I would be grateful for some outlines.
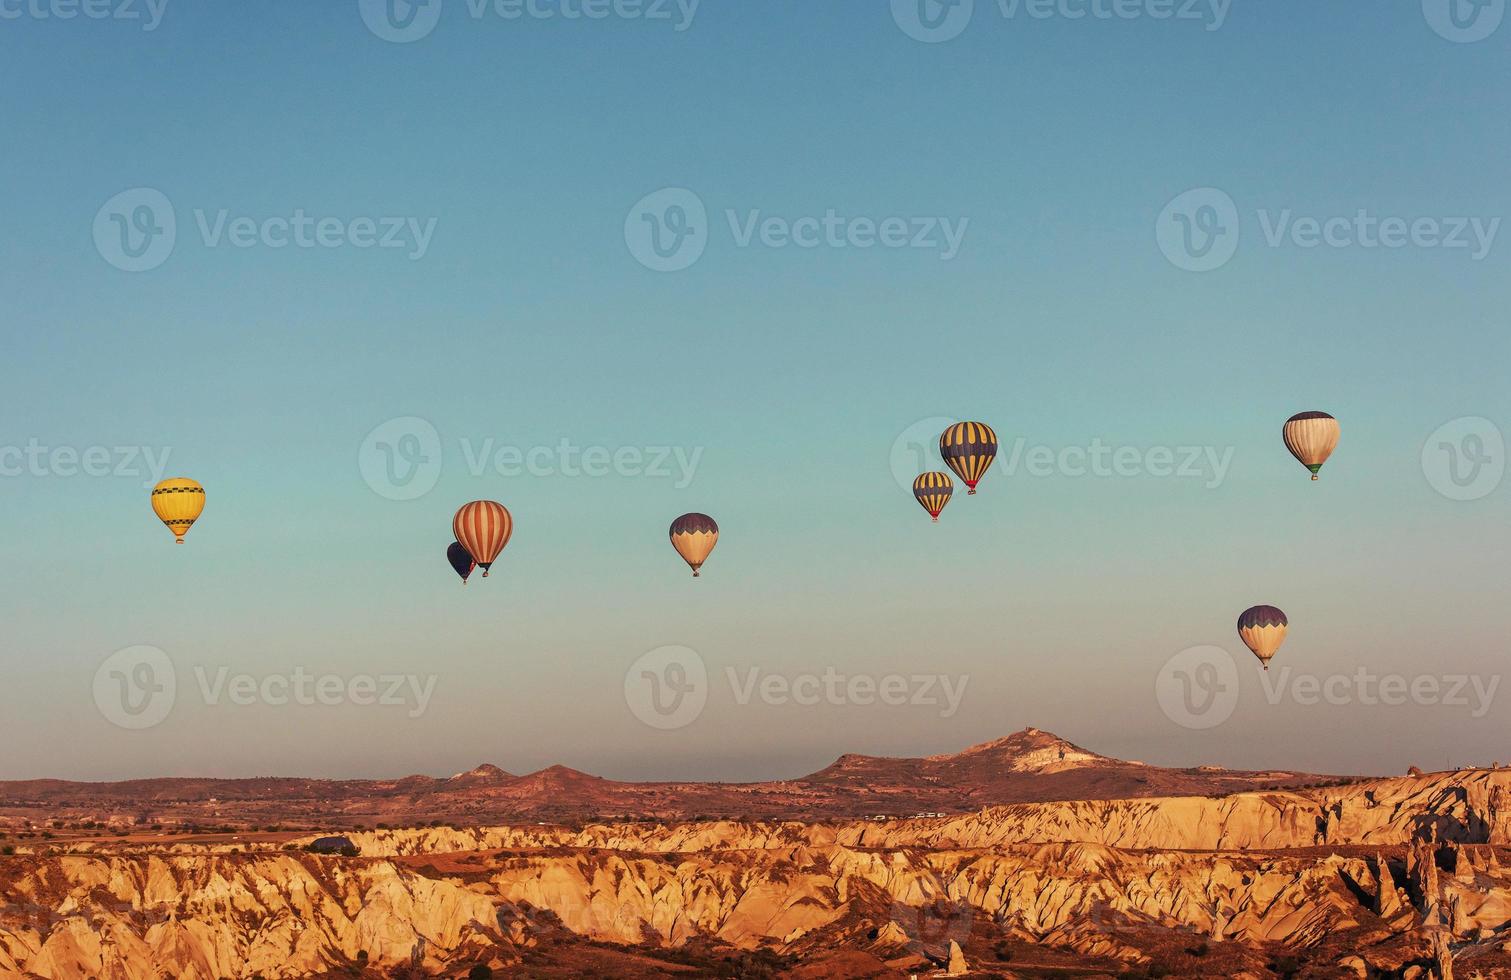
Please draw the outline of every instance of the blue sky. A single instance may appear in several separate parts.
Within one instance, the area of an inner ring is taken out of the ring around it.
[[[166,5],[159,20],[60,18],[41,0],[0,21],[7,173],[0,281],[9,381],[0,391],[0,447],[149,447],[208,488],[207,514],[181,549],[151,517],[143,474],[92,477],[52,471],[0,476],[6,535],[0,777],[448,772],[490,760],[518,773],[557,761],[616,777],[781,777],[819,768],[841,752],[940,753],[1036,724],[1104,752],[1163,762],[1374,771],[1497,758],[1511,704],[1308,705],[1287,694],[1271,705],[1232,629],[1244,606],[1274,602],[1292,614],[1292,638],[1276,662],[1313,675],[1497,676],[1503,665],[1507,486],[1452,500],[1422,450],[1441,425],[1453,445],[1510,426],[1507,241],[1476,247],[1298,245],[1296,220],[1423,220],[1467,243],[1510,212],[1506,25],[1471,43],[1435,31],[1436,0],[1376,8],[1236,0],[1222,20],[1148,17],[1158,0],[1076,20],[1076,2],[1008,15],[982,0],[958,37],[932,44],[911,38],[888,3],[703,3],[680,32],[675,20],[505,17],[446,0],[428,36],[393,44],[368,29],[359,4]],[[941,417],[991,421],[1005,450],[977,498],[958,494],[936,528],[892,477],[893,443],[915,423]],[[293,671],[433,677],[434,693],[418,717],[394,705],[207,704],[194,670],[264,678]],[[738,703],[725,671],[801,676],[833,668],[848,674],[969,677],[960,707]],[[472,474],[467,459],[491,438],[494,446],[673,447],[699,459],[693,477]],[[934,248],[740,245],[748,221],[829,214],[965,228],[957,255]],[[1005,457],[1023,447],[1202,447],[1231,457],[1222,479],[1030,473]],[[686,726],[662,731],[637,721],[623,686],[635,658],[666,644],[696,649],[711,678],[706,708]],[[1154,692],[1167,658],[1198,644],[1224,645],[1236,659],[1242,695],[1223,724],[1192,730],[1168,718]],[[160,725],[126,731],[102,716],[91,686],[109,654],[142,643],[164,650],[178,674],[175,704]],[[1233,203],[1238,247],[1221,268],[1192,273],[1162,252],[1155,232],[1167,202],[1212,187]],[[434,489],[412,501],[375,493],[358,462],[371,431],[407,416],[432,426],[442,448]],[[666,187],[690,192],[706,212],[702,256],[678,272],[647,269],[625,237],[638,201]],[[115,196],[145,187],[170,202],[177,236],[161,265],[127,272],[95,240]],[[456,506],[483,496],[509,505],[517,532],[490,580],[459,588],[442,560]],[[199,226],[302,214],[337,223],[338,248],[207,241]],[[1317,485],[1283,450],[1280,423],[1308,408],[1338,415],[1344,441]],[[695,583],[664,540],[670,519],[692,509],[715,515],[725,536]],[[431,227],[424,251],[356,246],[361,220]]]

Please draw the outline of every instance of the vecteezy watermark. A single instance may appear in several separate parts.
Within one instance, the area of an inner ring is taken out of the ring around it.
[[[311,215],[303,208],[294,208],[290,213],[267,216],[236,215],[224,207],[213,211],[195,207],[191,213],[204,248],[331,249],[343,248],[401,250],[410,261],[423,260],[429,249],[438,219],[397,216],[384,216],[347,218]],[[162,192],[149,188],[136,188],[116,194],[99,209],[93,222],[93,236],[97,252],[111,265],[126,272],[145,272],[162,265],[174,251],[178,236],[177,212],[171,202]]]
[[[1292,247],[1305,250],[1325,248],[1464,250],[1472,261],[1483,261],[1492,251],[1502,219],[1497,216],[1421,216],[1413,218],[1376,214],[1363,207],[1351,215],[1317,216],[1299,215],[1289,208],[1274,210],[1262,208],[1255,211],[1261,242],[1273,249]],[[1188,272],[1207,272],[1222,267],[1234,257],[1243,234],[1239,208],[1231,196],[1216,187],[1202,187],[1186,191],[1169,201],[1156,218],[1155,235],[1157,246],[1173,265]]]
[[[93,698],[100,713],[109,722],[124,729],[137,730],[154,727],[167,718],[176,700],[176,671],[166,653],[155,647],[139,645],[122,649],[107,657],[96,670],[93,681]]]
[[[1381,674],[1364,665],[1349,674],[1320,675],[1296,671],[1286,664],[1264,671],[1254,665],[1266,701],[1272,706],[1288,701],[1304,708],[1322,704],[1336,707],[1354,705],[1370,707],[1410,705],[1469,709],[1472,718],[1479,719],[1489,712],[1501,676],[1448,673],[1413,675]],[[1187,729],[1200,730],[1212,728],[1229,720],[1239,700],[1240,688],[1238,666],[1227,649],[1212,644],[1183,649],[1165,662],[1154,682],[1156,699],[1167,718]]]
[[[911,492],[915,479],[922,473],[945,468],[939,449],[940,437],[948,428],[960,420],[942,416],[922,419],[910,425],[898,434],[891,447],[889,454],[889,467],[895,482],[903,489]]]
[[[1236,664],[1226,649],[1213,645],[1200,645],[1181,651],[1167,660],[1156,677],[1155,686],[1156,699],[1167,718],[1186,729],[1201,730],[1212,728],[1227,721],[1236,707],[1240,691]]]
[[[702,657],[695,651],[683,646],[670,645],[656,648],[644,654],[631,664],[624,676],[624,694],[626,703],[635,717],[648,726],[664,730],[680,729],[697,720],[706,705],[709,692],[707,669]]]
[[[1504,476],[1506,463],[1506,449],[1503,434],[1495,423],[1484,417],[1463,417],[1445,423],[1433,432],[1423,444],[1421,459],[1423,472],[1432,488],[1443,496],[1456,501],[1471,501],[1486,497],[1498,488]]]
[[[193,667],[196,688],[205,706],[336,706],[343,705],[405,707],[409,718],[418,718],[428,707],[437,682],[437,675],[391,674],[315,674],[298,665],[289,672],[257,675],[234,673],[226,666],[211,668],[201,664]],[[159,648],[141,645],[119,650],[101,662],[93,678],[93,698],[103,718],[121,728],[135,730],[151,728],[161,724],[170,715],[178,696],[177,670],[168,655]]]
[[[672,480],[675,489],[685,489],[693,482],[704,451],[703,447],[690,448],[670,445],[620,446],[579,445],[567,437],[553,444],[521,445],[502,443],[492,436],[475,440],[464,436],[458,443],[458,455],[470,477],[597,478],[611,477]],[[428,494],[440,478],[446,456],[439,433],[431,423],[418,417],[401,417],[386,421],[369,432],[358,448],[358,466],[364,480],[374,492],[390,500],[413,500]]]
[[[170,447],[130,446],[47,446],[34,436],[24,445],[0,445],[0,478],[36,477],[68,478],[78,476],[97,478],[141,478],[143,488],[151,488],[163,479],[171,451]]]
[[[964,945],[969,939],[974,921],[975,910],[966,899],[952,897],[942,889],[931,897],[914,899],[918,904],[911,904],[894,898],[888,921],[896,925],[906,938],[905,947],[912,953],[941,961],[947,959],[952,941]],[[906,882],[909,890],[922,886],[927,887],[928,878],[921,881],[910,878]]]
[[[242,707],[261,705],[279,707],[292,704],[303,706],[338,706],[343,705],[405,707],[409,718],[418,718],[426,711],[438,680],[437,675],[397,674],[389,673],[374,675],[363,673],[345,676],[332,673],[312,674],[299,665],[287,674],[271,673],[259,676],[244,673],[232,674],[227,666],[218,667],[212,676],[204,665],[196,665],[193,670],[198,690],[206,706],[218,706],[223,702]]]
[[[139,23],[144,33],[153,32],[162,21],[169,0],[0,0],[0,21],[30,20],[72,20],[82,17],[89,20],[112,20]]]
[[[961,705],[969,679],[968,675],[843,673],[831,665],[818,672],[774,673],[755,666],[740,668],[725,667],[724,677],[736,706],[747,706],[756,700],[768,706],[870,706],[938,708],[941,719],[953,717]],[[625,702],[636,717],[649,726],[665,730],[682,728],[696,721],[705,707],[712,687],[706,665],[698,652],[683,646],[661,646],[641,656],[627,669],[624,680]]]
[[[1495,33],[1504,19],[1506,0],[1422,0],[1423,15],[1432,30],[1445,39],[1457,43],[1471,43],[1483,40]]]
[[[1473,718],[1481,718],[1489,711],[1500,680],[1499,674],[1489,676],[1451,673],[1408,676],[1397,674],[1380,674],[1363,665],[1350,674],[1319,675],[1294,671],[1288,665],[1261,672],[1260,678],[1266,700],[1272,706],[1288,699],[1301,706],[1326,705],[1402,706],[1407,705],[1467,708]]]
[[[1205,489],[1217,489],[1224,482],[1235,452],[1235,448],[1193,445],[1141,447],[1108,445],[1096,437],[1086,446],[1064,446],[1030,445],[1020,436],[1005,455],[999,452],[997,465],[1006,476],[1015,476],[1020,471],[1033,478],[1063,477],[1126,478],[1152,477],[1201,480]]]
[[[846,216],[831,208],[814,215],[786,216],[769,214],[761,209],[729,209],[722,215],[734,248],[866,250],[877,248],[896,250],[908,249],[936,253],[940,261],[949,261],[959,255],[970,219],[933,216]],[[624,239],[631,255],[646,268],[660,272],[682,271],[699,260],[710,244],[716,225],[710,222],[706,205],[698,195],[687,188],[667,187],[644,196],[630,209],[623,226]]]
[[[701,0],[463,0],[466,12],[474,22],[490,17],[506,22],[533,21],[573,22],[614,20],[669,24],[676,33],[684,32],[692,26]],[[443,0],[357,0],[360,14],[368,29],[380,39],[394,43],[409,43],[423,39],[433,32],[441,19]]]
[[[1208,32],[1221,30],[1229,15],[1233,0],[996,0],[995,7],[1003,20],[1177,21],[1200,23]],[[909,38],[926,43],[939,43],[957,38],[971,24],[977,0],[891,0],[892,19]]]

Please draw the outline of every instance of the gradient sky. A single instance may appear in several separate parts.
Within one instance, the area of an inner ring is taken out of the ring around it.
[[[150,512],[145,476],[0,476],[6,562],[0,565],[0,778],[451,773],[487,760],[519,773],[557,762],[620,778],[779,778],[816,770],[844,751],[900,755],[947,752],[1035,724],[1100,752],[1156,762],[1375,773],[1510,758],[1511,686],[1477,719],[1470,706],[1270,703],[1232,624],[1251,603],[1286,608],[1293,630],[1275,666],[1313,674],[1475,675],[1488,685],[1505,668],[1509,485],[1454,501],[1422,451],[1434,429],[1467,416],[1511,426],[1511,239],[1476,261],[1467,249],[1267,246],[1259,215],[1496,218],[1511,214],[1510,24],[1471,44],[1440,37],[1417,2],[1371,5],[1236,1],[1219,30],[1188,20],[1005,17],[987,0],[954,40],[922,44],[900,29],[887,2],[703,3],[687,31],[662,21],[473,18],[464,0],[447,0],[428,38],[391,44],[366,28],[357,3],[168,4],[159,23],[37,17],[38,1],[0,24],[0,79],[4,80],[1,447],[149,446],[208,488],[206,516],[179,548]],[[890,471],[898,435],[935,416],[993,422],[1005,451],[976,498],[957,497],[934,527]],[[962,250],[737,247],[724,214],[968,218]],[[232,215],[435,218],[429,251],[206,246],[194,210]],[[204,704],[194,667],[240,674],[417,674],[436,678],[428,707]],[[736,703],[724,670],[795,675],[967,675],[961,707]],[[472,475],[461,446],[701,448],[695,478]],[[1209,447],[1234,454],[1224,480],[1010,473],[1005,458],[1019,438],[1028,446]],[[698,650],[713,680],[706,709],[685,728],[654,730],[626,706],[625,671],[645,652],[669,643]],[[666,186],[692,189],[709,210],[708,250],[690,269],[655,273],[626,247],[625,218],[639,199]],[[1160,211],[1179,193],[1217,187],[1237,202],[1242,240],[1231,262],[1204,274],[1177,268],[1155,242]],[[91,691],[106,656],[139,643],[163,649],[178,671],[177,701],[161,725],[133,732],[104,718]],[[1228,648],[1243,688],[1231,719],[1203,731],[1173,723],[1154,694],[1162,664],[1199,643]],[[91,231],[105,202],[132,187],[159,190],[175,207],[178,242],[161,267],[133,274],[105,261]],[[428,420],[443,440],[439,483],[418,500],[389,500],[364,481],[358,454],[369,431],[408,415]],[[509,505],[517,532],[491,578],[460,587],[442,560],[456,506],[483,496]],[[1341,418],[1343,444],[1315,485],[1279,442],[1285,417],[1312,408]],[[716,515],[724,538],[696,583],[665,542],[666,524],[691,509]]]

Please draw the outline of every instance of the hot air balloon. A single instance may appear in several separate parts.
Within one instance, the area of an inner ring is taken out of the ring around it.
[[[476,564],[471,555],[459,542],[453,542],[447,549],[447,559],[453,569],[460,577],[465,586]]]
[[[998,437],[992,428],[980,422],[961,422],[951,426],[940,436],[940,451],[945,462],[962,480],[968,486],[968,495],[974,495],[978,484],[995,458],[998,448]]]
[[[501,504],[493,501],[479,500],[465,504],[457,511],[453,521],[453,529],[456,540],[483,571],[483,577],[488,577],[491,566],[508,542],[512,533],[512,518],[509,511]]]
[[[1293,456],[1311,471],[1313,480],[1318,480],[1318,473],[1335,449],[1340,437],[1340,428],[1336,419],[1327,413],[1312,411],[1293,415],[1283,426],[1284,442]]]
[[[719,533],[718,525],[711,517],[700,513],[687,513],[673,521],[669,530],[670,541],[676,550],[692,569],[694,577],[700,577],[700,569],[717,542]]]
[[[1286,637],[1288,621],[1284,612],[1273,606],[1261,605],[1247,609],[1238,619],[1237,627],[1241,639],[1261,662],[1267,672],[1270,660],[1280,648]]]
[[[175,534],[176,543],[183,544],[184,536],[203,512],[206,500],[205,490],[198,482],[185,478],[169,478],[158,483],[151,493],[152,507],[158,518]]]
[[[916,500],[930,515],[933,521],[937,523],[939,515],[950,500],[953,492],[953,483],[947,474],[937,471],[922,473],[913,483],[913,492]]]

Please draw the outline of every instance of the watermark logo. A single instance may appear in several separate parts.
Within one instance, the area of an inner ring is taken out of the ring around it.
[[[409,43],[428,37],[439,23],[444,0],[358,0],[361,17],[368,28],[377,38],[393,43]]]
[[[438,219],[397,216],[344,218],[312,215],[301,207],[288,214],[259,217],[232,214],[229,209],[208,210],[196,207],[192,212],[201,243],[208,249],[227,247],[243,250],[261,247],[276,250],[292,247],[303,250],[341,248],[403,250],[410,261],[422,260],[428,252]],[[175,207],[162,192],[149,188],[135,188],[113,196],[96,214],[92,228],[96,250],[111,266],[132,273],[151,271],[164,263],[176,248],[178,228]]]
[[[646,195],[631,208],[624,224],[624,239],[632,256],[648,269],[659,272],[674,272],[687,269],[701,258],[708,244],[709,230],[706,207],[699,196],[687,188],[667,187]]]
[[[1200,645],[1183,650],[1167,659],[1155,679],[1155,694],[1162,711],[1173,722],[1190,730],[1205,730],[1221,725],[1230,718],[1237,705],[1240,688],[1236,663],[1226,649],[1213,645]]]
[[[465,0],[465,11],[472,21],[479,22],[490,16],[504,22],[533,21],[564,22],[638,21],[670,24],[676,33],[686,32],[693,25],[701,0]],[[358,0],[361,16],[369,31],[382,40],[394,43],[408,43],[420,40],[432,33],[441,17],[443,0]]]
[[[892,15],[895,23],[910,38],[925,43],[939,43],[951,40],[960,35],[970,23],[973,16],[975,0],[891,0]]]
[[[177,690],[175,668],[165,652],[153,646],[139,645],[122,649],[107,657],[96,670],[93,681],[93,697],[100,714],[109,722],[123,729],[140,730],[154,727],[166,719],[174,706]]]
[[[150,489],[163,479],[172,449],[146,446],[46,446],[33,436],[25,445],[0,446],[0,478],[37,477],[69,478],[81,475],[93,478],[142,478],[143,489]]]
[[[72,20],[80,16],[93,20],[140,21],[143,33],[155,31],[162,21],[169,0],[0,0],[0,21],[13,21],[25,18],[42,21],[49,20]]]
[[[914,481],[921,473],[944,469],[944,464],[939,452],[939,441],[942,434],[959,420],[946,417],[930,417],[911,424],[896,437],[889,452],[889,465],[894,480],[898,486],[911,493]]]
[[[358,450],[358,465],[364,481],[378,495],[390,500],[402,501],[418,499],[429,493],[439,480],[442,468],[442,448],[439,433],[427,420],[416,417],[399,417],[383,423],[373,429],[363,440]]]
[[[410,719],[420,718],[425,712],[436,688],[438,676],[388,673],[377,675],[361,673],[347,677],[332,673],[315,674],[298,665],[288,673],[272,673],[260,676],[243,673],[232,674],[228,667],[219,666],[212,676],[204,665],[195,665],[194,671],[197,687],[204,704],[213,708],[225,702],[240,707],[259,705],[278,707],[289,705],[334,707],[342,705],[404,707]]]
[[[611,477],[672,480],[675,489],[686,489],[694,481],[705,448],[662,445],[629,446],[580,445],[565,436],[554,444],[520,445],[504,443],[491,436],[477,440],[465,437],[459,440],[454,458],[461,459],[469,476],[475,480],[491,475],[507,478],[602,478]],[[375,493],[389,500],[412,500],[425,496],[437,485],[447,454],[438,432],[427,420],[416,417],[399,417],[380,424],[367,435],[358,448],[358,466],[364,480]]]
[[[1329,705],[1400,706],[1408,704],[1435,707],[1468,708],[1473,718],[1482,718],[1489,712],[1500,681],[1500,675],[1487,676],[1450,673],[1438,675],[1425,674],[1408,677],[1398,674],[1378,674],[1366,666],[1359,667],[1351,674],[1318,675],[1293,671],[1288,665],[1261,674],[1261,682],[1266,700],[1272,707],[1287,699],[1301,706]]]
[[[1001,20],[1126,22],[1137,21],[1180,21],[1200,23],[1207,32],[1220,30],[1226,23],[1233,0],[994,0]],[[893,22],[910,38],[925,43],[940,43],[958,37],[972,21],[975,0],[891,0]]]
[[[908,904],[899,899],[894,900],[889,918],[907,938],[906,947],[912,953],[942,962],[947,959],[952,941],[964,945],[969,941],[976,911],[968,902],[941,892],[918,906]]]
[[[964,697],[969,675],[887,673],[881,676],[863,673],[846,675],[833,666],[825,667],[822,673],[803,672],[791,675],[767,672],[755,665],[742,670],[726,666],[725,675],[737,705],[746,706],[756,698],[768,706],[798,705],[808,707],[824,704],[837,707],[847,706],[930,707],[939,708],[939,717],[947,719],[956,714]]]
[[[1421,456],[1422,469],[1430,485],[1441,495],[1455,501],[1471,501],[1486,497],[1498,488],[1504,476],[1506,460],[1505,443],[1502,432],[1491,420],[1481,417],[1463,417],[1445,423],[1432,433],[1424,443]]]
[[[1228,194],[1217,188],[1203,187],[1184,192],[1167,203],[1156,221],[1156,238],[1160,249],[1169,261],[1177,267],[1189,272],[1208,272],[1224,266],[1236,253],[1241,235],[1239,216],[1236,204]]]
[[[1498,30],[1504,17],[1506,0],[1422,0],[1422,10],[1427,23],[1438,35],[1449,41],[1457,43],[1472,43],[1486,39]]]
[[[793,217],[770,214],[758,208],[741,210],[730,208],[723,211],[723,220],[734,248],[866,250],[873,249],[935,251],[941,261],[952,261],[961,251],[970,219],[935,216],[847,216],[830,207],[820,214]],[[714,231],[702,198],[686,188],[665,188],[644,197],[632,207],[624,223],[624,237],[632,257],[654,272],[681,272],[702,258]]]
[[[93,238],[97,251],[111,265],[124,271],[134,273],[152,270],[163,264],[174,250],[177,232],[176,214],[172,204],[162,192],[149,188],[134,188],[115,195],[98,210],[93,223]]]
[[[1253,212],[1262,244],[1268,248],[1397,250],[1407,248],[1466,252],[1472,261],[1483,261],[1492,251],[1502,221],[1499,216],[1383,216],[1363,207],[1350,215],[1302,215],[1289,208],[1278,209],[1260,208]],[[1204,187],[1186,191],[1170,201],[1156,219],[1156,241],[1162,253],[1175,267],[1192,272],[1209,272],[1225,265],[1234,258],[1242,237],[1240,212],[1234,200],[1220,188]]]
[[[1235,453],[1235,448],[1193,445],[1140,447],[1108,444],[1096,437],[1088,445],[1055,447],[1041,444],[1030,445],[1020,436],[1005,455],[999,454],[998,465],[1006,476],[1014,478],[1020,471],[1033,478],[1117,478],[1128,479],[1144,477],[1201,480],[1205,489],[1217,489],[1224,483]]]
[[[624,694],[626,703],[635,717],[648,726],[663,730],[676,730],[691,724],[700,716],[707,702],[709,687],[706,665],[699,654],[687,646],[661,646],[644,654],[631,664],[624,677]]]

